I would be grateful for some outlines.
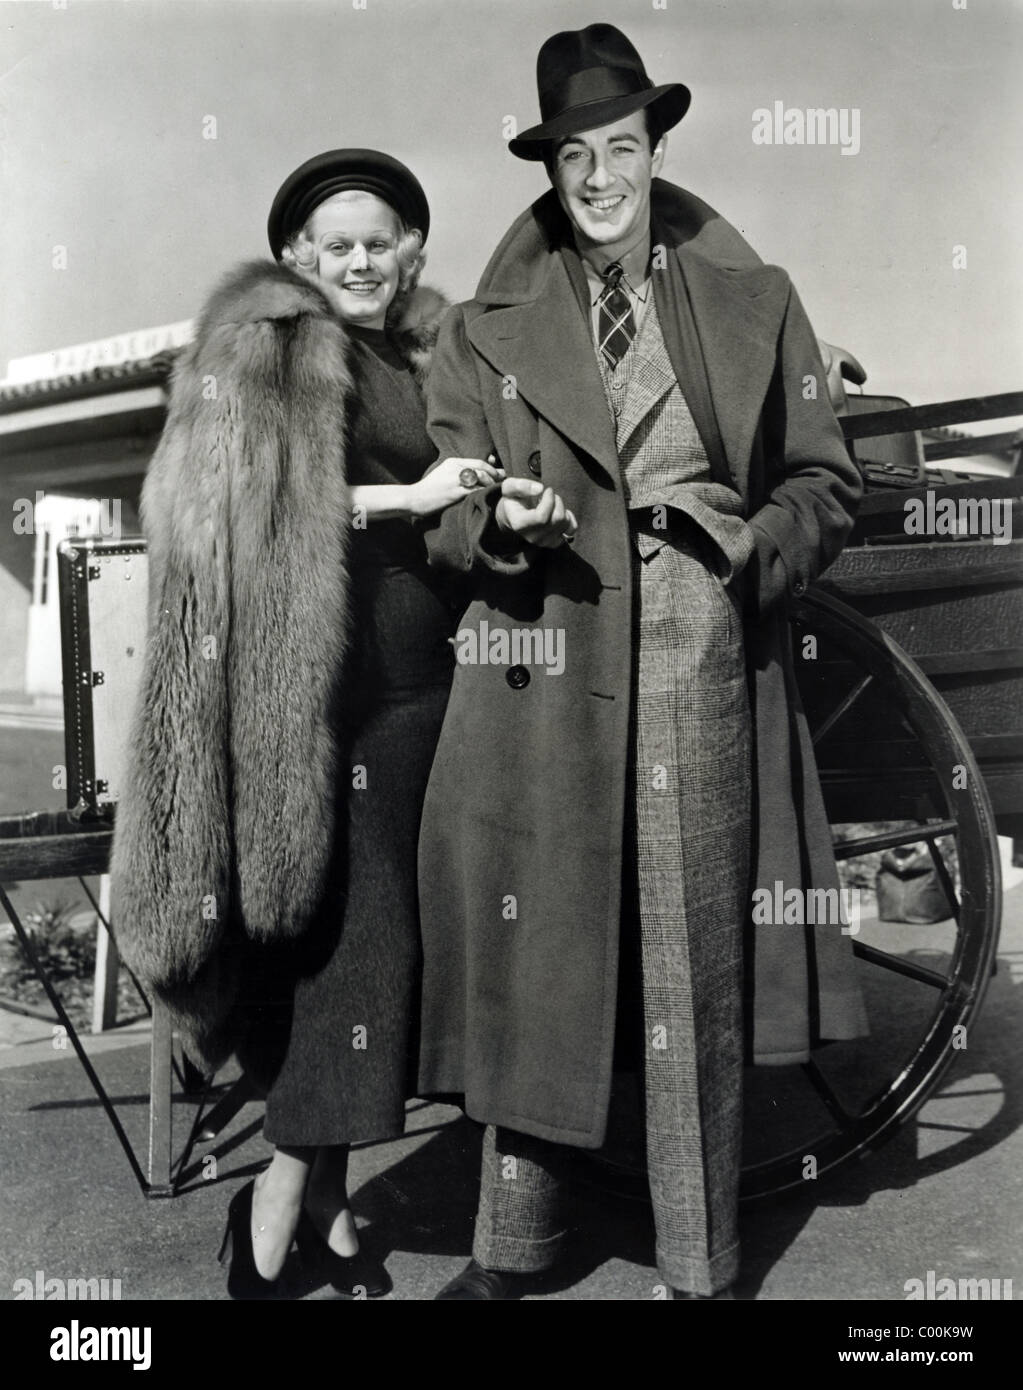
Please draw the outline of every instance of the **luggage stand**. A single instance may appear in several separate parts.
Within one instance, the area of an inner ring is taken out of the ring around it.
[[[111,829],[74,823],[66,812],[42,812],[0,820],[0,902],[32,967],[41,982],[58,1021],[72,1045],[128,1159],[133,1174],[146,1195],[163,1195],[172,1188],[169,1167],[169,1116],[165,1122],[157,1106],[151,1112],[148,1172],[143,1171],[114,1107],[85,1050],[78,1033],[40,959],[31,938],[4,885],[9,882],[102,874],[106,872],[112,834]],[[157,1075],[164,1072],[163,1052],[167,1054],[167,1096],[170,1092],[170,1039],[168,1034],[166,1046],[158,1045],[158,1024],[154,1017],[151,1077],[155,1097]],[[167,1155],[166,1172],[161,1171],[160,1160],[164,1150]]]
[[[4,885],[15,881],[78,877],[114,949],[114,932],[84,878],[107,873],[113,836],[113,819],[130,738],[131,712],[140,675],[146,637],[147,557],[143,539],[72,538],[57,546],[68,810],[0,817],[0,902],[113,1128],[141,1190],[148,1198],[174,1195],[197,1138],[213,1139],[250,1097],[248,1087],[236,1084],[202,1120],[213,1077],[204,1078],[185,1056],[180,1068],[173,1055],[171,1019],[158,1000],[151,1001],[134,981],[152,1021],[147,1165],[142,1167],[112,1103]],[[201,1097],[183,1153],[175,1164],[172,1155],[172,1086],[175,1073],[184,1093]],[[108,961],[106,979],[116,991],[116,957]],[[101,1026],[110,1011],[94,1009],[94,1026]]]
[[[160,1001],[150,1002],[136,980],[135,985],[152,1020],[149,1078],[149,1114],[147,1159],[144,1170],[111,1100],[33,944],[32,939],[5,886],[11,882],[77,877],[104,927],[111,931],[84,877],[106,874],[112,838],[111,825],[77,821],[67,812],[45,811],[0,819],[0,902],[26,955],[42,985],[59,1023],[72,1045],[114,1131],[143,1194],[150,1198],[174,1196],[197,1140],[213,1140],[253,1094],[246,1084],[238,1082],[206,1113],[206,1100],[213,1078],[205,1078],[184,1056],[180,1067],[173,1054],[171,1022]],[[185,1146],[176,1163],[172,1154],[173,1080],[175,1076],[185,1094],[202,1094]]]

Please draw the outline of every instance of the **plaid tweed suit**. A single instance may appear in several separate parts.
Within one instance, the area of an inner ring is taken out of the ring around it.
[[[733,1282],[738,1269],[737,1208],[741,1134],[742,992],[741,934],[748,886],[751,790],[751,736],[739,599],[722,583],[750,543],[738,494],[711,480],[706,453],[669,359],[652,295],[634,344],[613,370],[597,355],[616,440],[632,535],[637,644],[635,650],[622,942],[624,975],[633,961],[638,1009],[620,1012],[618,1029],[641,1028],[647,1162],[656,1225],[658,1271],[670,1285],[709,1295]],[[568,1155],[542,1140],[489,1126],[484,1141],[483,1183],[473,1256],[489,1268],[525,1271],[547,1268],[555,1259],[562,1232],[558,1197]]]

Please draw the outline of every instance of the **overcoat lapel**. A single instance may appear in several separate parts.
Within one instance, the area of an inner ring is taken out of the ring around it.
[[[515,378],[515,391],[561,433],[586,452],[613,478],[618,478],[617,452],[614,434],[587,321],[581,312],[562,256],[553,252],[549,258],[549,274],[539,294],[531,302],[495,309],[473,321],[468,331],[471,343],[502,376]]]
[[[744,483],[754,437],[768,387],[776,364],[776,346],[785,309],[785,287],[770,266],[735,269],[718,266],[683,245],[677,248],[677,258],[689,295],[716,418],[729,470],[733,478]]]
[[[655,302],[665,346],[674,376],[683,392],[707,456],[711,478],[724,486],[739,489],[728,462],[707,375],[700,338],[697,331],[683,268],[676,253],[669,256],[662,268],[655,261],[652,276]],[[652,229],[655,246],[661,250],[672,243],[663,226],[655,219]]]

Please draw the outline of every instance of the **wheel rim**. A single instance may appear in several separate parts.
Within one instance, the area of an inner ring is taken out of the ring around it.
[[[905,978],[934,991],[934,1005],[927,1028],[909,1056],[853,1110],[841,1098],[820,1061],[827,1047],[801,1069],[831,1123],[776,1155],[744,1165],[741,1194],[747,1201],[805,1184],[807,1156],[813,1156],[815,1177],[880,1147],[918,1110],[954,1059],[956,1029],[968,1029],[981,1004],[994,957],[1002,901],[994,821],[984,784],[966,739],[944,702],[910,658],[884,633],[839,601],[815,589],[793,606],[793,622],[859,668],[862,673],[811,727],[820,749],[847,723],[870,692],[889,701],[918,742],[925,764],[930,762],[929,797],[941,802],[923,825],[836,846],[836,856],[846,861],[897,843],[928,842],[939,878],[955,900],[955,890],[937,845],[942,838],[955,840],[961,879],[954,943],[945,969],[940,971],[856,940],[852,948],[863,965]],[[837,792],[835,778],[822,758],[821,775],[826,801]]]

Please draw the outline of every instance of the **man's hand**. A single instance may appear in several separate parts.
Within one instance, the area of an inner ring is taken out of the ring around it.
[[[560,497],[549,487],[544,487],[542,483],[519,478],[504,478],[501,489],[502,494],[495,509],[495,520],[502,531],[514,533],[523,540],[543,548],[556,548],[564,541],[573,539],[578,529],[577,521]]]

